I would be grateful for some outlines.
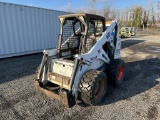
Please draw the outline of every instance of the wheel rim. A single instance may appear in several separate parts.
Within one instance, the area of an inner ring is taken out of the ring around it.
[[[124,71],[124,70],[123,66],[120,66],[118,70],[118,80],[120,81],[123,75]]]
[[[95,94],[95,99],[99,99],[103,93],[105,85],[104,80],[105,79],[101,79],[97,82],[95,92],[94,96]]]

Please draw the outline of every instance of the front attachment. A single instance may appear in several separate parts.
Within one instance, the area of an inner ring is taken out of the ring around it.
[[[35,80],[34,84],[37,92],[43,94],[44,94],[52,99],[58,100],[58,101],[64,105],[64,106],[69,107],[69,108],[74,106],[76,102],[75,103],[75,99],[72,95],[72,93],[71,95],[68,91],[62,90],[59,89],[58,91],[56,87],[55,89],[53,88],[52,88],[49,86],[42,87],[37,80],[36,82]]]

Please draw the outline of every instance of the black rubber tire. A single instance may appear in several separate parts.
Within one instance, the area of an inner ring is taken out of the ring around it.
[[[98,105],[102,100],[106,92],[107,82],[107,77],[105,73],[100,71],[95,70],[91,70],[87,72],[83,75],[83,77],[80,82],[80,99],[85,103],[89,105]],[[98,88],[97,86],[98,84]],[[101,84],[101,88],[100,86]],[[98,92],[100,93],[97,93]]]
[[[121,38],[125,38],[122,34]]]
[[[107,74],[108,76],[107,75],[108,79],[108,82],[114,86],[118,86],[116,87],[120,86],[124,79],[125,73],[125,64],[123,60],[119,59],[113,59],[110,64],[109,67]],[[123,72],[121,77],[120,78],[119,80],[118,77],[120,67],[124,68],[123,69]]]

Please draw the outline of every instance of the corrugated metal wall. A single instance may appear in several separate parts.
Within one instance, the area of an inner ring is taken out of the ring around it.
[[[57,45],[58,40],[57,40],[60,28],[58,17],[58,16],[63,14],[67,14],[66,12],[51,10],[40,8],[12,4],[0,2],[0,58],[8,57],[13,56],[25,54],[38,52],[44,50],[42,49],[46,49],[55,48]]]

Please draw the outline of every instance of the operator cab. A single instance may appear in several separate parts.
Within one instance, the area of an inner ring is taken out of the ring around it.
[[[87,14],[83,13],[84,14],[71,14],[67,15],[59,16],[59,18],[61,25],[61,29],[59,37],[58,52],[59,59],[61,57],[70,56],[72,59],[74,54],[84,54],[90,51],[90,50],[97,41],[102,35],[105,30],[105,18],[100,16],[91,14]]]

